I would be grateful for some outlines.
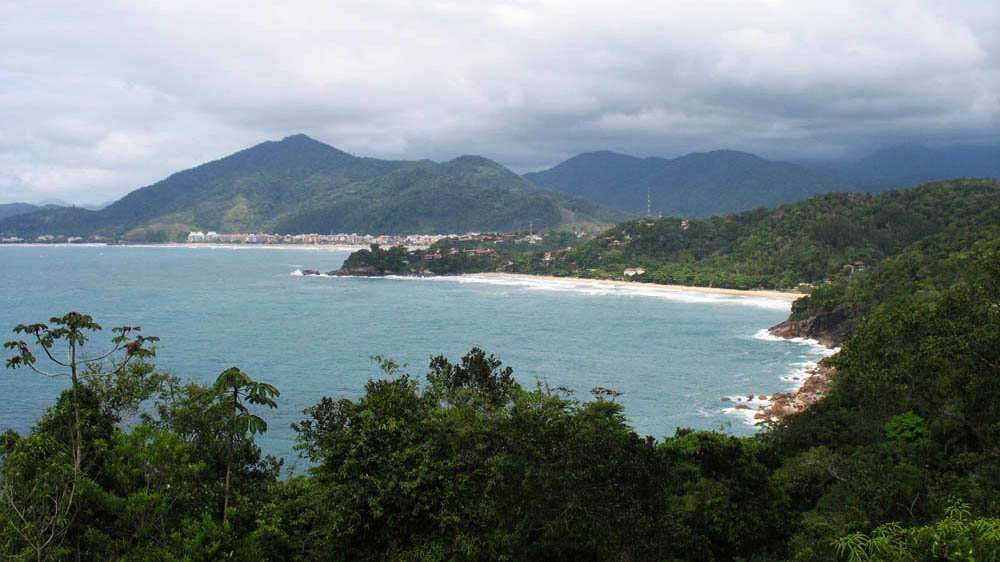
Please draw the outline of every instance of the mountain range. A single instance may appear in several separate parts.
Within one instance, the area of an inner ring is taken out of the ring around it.
[[[674,159],[655,157],[642,158],[606,151],[590,152],[577,155],[547,170],[524,174],[524,178],[539,185],[577,196],[586,197],[614,209],[634,215],[645,214],[649,204],[653,213],[662,212],[665,216],[704,217],[762,207],[771,208],[831,191],[873,193],[954,177],[1000,177],[1000,145],[955,147],[936,149],[910,145],[880,150],[860,160],[793,163],[767,160],[749,153],[727,150],[690,154]]]
[[[165,241],[180,239],[192,230],[216,230],[222,232],[347,232],[401,234],[423,232],[509,231],[527,229],[532,222],[537,229],[576,228],[616,222],[625,217],[588,200],[541,188],[494,162],[480,156],[463,156],[441,164],[430,161],[392,161],[354,156],[301,134],[278,141],[265,142],[215,161],[173,174],[157,183],[136,190],[99,211],[71,208],[50,209],[0,220],[0,233],[33,236],[44,234],[120,236],[130,240]]]
[[[346,232],[401,234],[420,232],[510,231],[527,229],[587,228],[652,213],[679,217],[700,218],[759,208],[771,208],[827,192],[876,193],[938,179],[1000,176],[1000,145],[933,149],[915,145],[883,149],[857,161],[797,162],[772,161],[744,152],[725,150],[690,154],[673,159],[657,157],[642,158],[606,151],[582,153],[551,168],[521,176],[482,156],[462,156],[447,162],[384,160],[354,156],[301,134],[265,142],[223,158],[172,175],[152,185],[140,188],[102,209],[14,204],[0,205],[0,234],[32,237],[44,234],[121,237],[132,240],[163,241],[183,239],[190,230],[214,230],[222,232]]]

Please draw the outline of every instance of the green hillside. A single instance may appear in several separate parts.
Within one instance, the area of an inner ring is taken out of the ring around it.
[[[395,161],[356,157],[300,134],[275,142],[266,142],[228,156],[172,175],[158,183],[136,190],[101,211],[54,211],[13,217],[0,221],[0,232],[25,236],[46,234],[124,236],[131,239],[159,241],[174,240],[192,230],[215,230],[221,232],[354,232],[395,234],[479,230],[512,230],[535,222],[540,229],[608,224],[622,217],[598,205],[541,189],[493,162],[481,157],[465,156],[446,163]]]
[[[822,283],[826,280],[850,277],[933,235],[964,226],[981,234],[996,227],[1000,192],[996,183],[986,180],[969,179],[940,182],[874,196],[839,193],[820,195],[798,203],[787,204],[770,211],[763,209],[687,222],[677,218],[633,220],[613,227],[589,242],[563,254],[548,267],[553,274],[618,278],[626,267],[643,267],[647,273],[638,278],[647,282],[721,286],[739,288],[792,288],[801,283]]]

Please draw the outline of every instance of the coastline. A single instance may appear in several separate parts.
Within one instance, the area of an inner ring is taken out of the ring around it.
[[[833,375],[833,369],[821,364],[822,360],[840,350],[830,343],[809,338],[774,332],[773,327],[761,329],[769,339],[793,341],[799,343],[818,346],[829,352],[805,365],[794,379],[797,384],[792,389],[767,395],[756,392],[750,393],[745,398],[738,396],[721,397],[722,402],[731,405],[722,409],[721,413],[738,416],[751,426],[768,420],[779,422],[787,416],[802,411],[820,399]],[[746,290],[634,282],[630,281],[496,272],[484,272],[430,277],[446,277],[523,282],[545,282],[568,285],[581,284],[622,289],[640,289],[648,291],[677,294],[682,293],[761,299],[790,306],[791,302],[805,295],[799,292],[767,290]],[[303,275],[302,271],[297,270],[292,275]],[[330,276],[315,271],[318,276]]]
[[[617,280],[595,279],[576,277],[561,277],[541,275],[488,272],[484,273],[462,274],[467,277],[504,278],[527,280],[537,280],[593,283],[598,285],[620,287],[636,287],[675,292],[679,291],[722,295],[794,300],[805,295],[801,293],[770,290],[744,290],[736,289],[657,284]]]
[[[795,388],[789,391],[773,393],[769,396],[751,392],[746,398],[722,396],[722,402],[733,405],[722,409],[723,413],[742,417],[753,426],[766,421],[779,422],[788,416],[803,411],[822,398],[824,392],[835,372],[833,368],[822,364],[822,360],[837,352],[839,348],[827,342],[775,333],[770,329],[766,329],[770,337],[821,346],[829,350],[829,354],[804,368]],[[801,293],[769,290],[747,290],[640,283],[618,280],[607,280],[506,273],[480,273],[463,275],[469,277],[480,277],[500,279],[537,280],[571,282],[586,282],[604,286],[623,287],[639,287],[672,292],[682,292],[776,299],[791,301],[805,295]]]
[[[247,250],[254,249],[277,250],[347,251],[353,252],[363,249],[367,249],[368,245],[332,244],[239,244],[217,243],[181,243],[177,242],[157,243],[127,243],[111,244],[96,242],[72,243],[48,243],[27,242],[23,243],[10,243],[0,244],[0,247],[121,247],[199,249],[228,249]],[[423,250],[428,246],[407,246],[407,250]]]

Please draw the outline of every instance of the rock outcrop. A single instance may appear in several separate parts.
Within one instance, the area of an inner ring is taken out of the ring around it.
[[[760,420],[772,420],[779,421],[787,416],[800,412],[804,410],[822,398],[823,394],[835,371],[834,367],[820,365],[808,372],[810,375],[799,389],[790,393],[777,393],[771,397],[772,404],[761,409],[754,417]]]
[[[345,276],[368,277],[379,277],[391,274],[391,272],[385,271],[370,265],[358,265],[360,266],[355,266],[331,271],[326,274],[330,276]]]
[[[840,309],[832,312],[821,314],[802,320],[788,320],[768,329],[770,334],[784,338],[812,338],[828,348],[839,347],[844,338],[854,329],[860,316],[857,310],[849,309]],[[821,364],[807,372],[809,376],[796,391],[788,393],[778,393],[770,397],[771,404],[760,408],[759,412],[754,415],[755,419],[779,421],[787,416],[804,410],[821,399],[835,371],[833,367]]]
[[[839,309],[833,312],[821,314],[802,320],[788,320],[770,328],[769,333],[778,337],[789,338],[799,337],[814,339],[828,347],[838,347],[846,335],[856,326],[859,316],[855,311],[848,309]]]

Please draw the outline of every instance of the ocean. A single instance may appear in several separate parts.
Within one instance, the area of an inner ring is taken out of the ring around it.
[[[89,314],[104,327],[85,347],[95,354],[111,340],[111,326],[139,325],[143,334],[160,337],[155,362],[158,368],[186,379],[209,384],[229,366],[237,366],[257,380],[271,383],[281,391],[277,409],[259,412],[271,425],[259,442],[266,453],[285,458],[288,465],[304,465],[293,450],[295,433],[289,425],[304,418],[301,410],[326,397],[359,397],[367,380],[382,375],[371,356],[381,355],[407,365],[405,370],[422,379],[431,356],[442,354],[455,361],[476,345],[513,368],[516,379],[527,389],[541,383],[572,388],[579,400],[587,400],[594,386],[616,390],[628,420],[638,433],[661,439],[681,427],[722,430],[739,436],[757,432],[752,411],[732,408],[751,395],[760,396],[795,388],[808,367],[830,352],[814,342],[782,340],[767,335],[766,328],[787,318],[791,304],[787,300],[654,290],[647,286],[611,287],[585,281],[559,281],[494,277],[394,278],[341,278],[301,276],[301,269],[336,270],[350,251],[328,247],[122,246],[0,245],[0,341],[22,338],[10,331],[19,323],[44,322],[73,310]],[[49,379],[24,369],[5,369],[0,377],[7,398],[0,412],[0,427],[26,432],[68,384],[67,378]]]

